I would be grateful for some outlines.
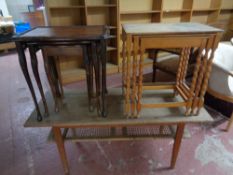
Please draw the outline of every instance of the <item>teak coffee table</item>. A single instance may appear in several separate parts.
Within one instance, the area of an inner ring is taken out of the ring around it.
[[[184,131],[185,124],[189,123],[210,122],[213,120],[204,108],[200,110],[200,114],[196,116],[183,117],[184,108],[180,108],[168,109],[170,108],[158,109],[156,112],[152,109],[143,109],[141,112],[141,117],[136,119],[127,119],[123,114],[123,103],[122,92],[120,88],[114,88],[109,90],[107,98],[108,116],[107,118],[98,117],[97,113],[91,113],[86,106],[88,104],[87,95],[84,93],[75,91],[65,92],[65,97],[63,106],[59,113],[54,112],[53,107],[53,99],[51,94],[47,94],[48,103],[49,105],[50,117],[46,118],[40,122],[37,121],[37,114],[35,110],[23,126],[28,127],[52,127],[52,136],[56,142],[62,163],[64,168],[65,174],[69,174],[69,168],[64,143],[66,141],[82,141],[99,140],[103,141],[110,140],[130,140],[162,138],[174,138],[174,143],[171,161],[171,168],[174,168],[176,163],[177,158]],[[159,93],[159,98],[152,98],[148,100],[151,102],[165,101],[169,97],[173,97],[173,93],[170,89],[165,91],[151,91],[148,95]],[[174,136],[167,127],[175,124],[178,127]],[[67,129],[74,129],[77,128],[77,134],[69,136],[67,133]]]
[[[140,113],[143,108],[171,108],[184,106],[187,108],[183,115],[198,115],[200,110],[203,106],[204,102],[204,96],[207,88],[209,76],[211,71],[213,57],[221,36],[222,30],[202,24],[194,23],[172,23],[168,24],[158,23],[154,23],[150,24],[124,24],[122,29],[123,33],[123,55],[122,70],[123,90],[125,97],[125,108],[124,113],[129,117],[139,117]],[[143,84],[143,66],[146,51],[153,49],[180,49],[181,51],[180,59],[175,84],[156,84],[158,83]],[[162,89],[172,89],[179,95],[183,98],[183,102],[170,102],[153,104],[149,103],[142,103],[144,91],[156,90],[160,90]],[[188,67],[188,63],[191,49],[198,49],[198,55],[196,59],[196,65],[191,84],[189,86],[185,79]]]
[[[42,119],[42,115],[38,105],[35,93],[28,70],[24,49],[29,48],[32,69],[35,77],[36,81],[44,106],[45,112],[45,116],[49,116],[47,104],[40,78],[38,70],[38,63],[36,53],[37,51],[46,47],[76,46],[80,46],[83,48],[84,62],[86,69],[87,82],[88,92],[89,106],[96,105],[98,113],[105,118],[107,114],[105,106],[105,96],[107,91],[106,84],[106,52],[107,46],[106,42],[110,37],[108,28],[105,26],[71,26],[67,27],[37,27],[33,29],[14,37],[19,57],[19,62],[24,75],[31,92],[36,109],[38,117],[37,118],[40,122]],[[54,98],[55,98],[55,107],[58,112],[58,100],[62,95],[61,89],[59,81],[58,74],[56,67],[54,62],[50,60],[45,60],[45,68]],[[94,95],[93,80],[94,76],[95,77],[96,91],[96,95]],[[95,76],[93,75],[93,70],[94,68]],[[96,101],[96,104],[93,104],[93,101]],[[92,107],[88,107],[91,109]]]

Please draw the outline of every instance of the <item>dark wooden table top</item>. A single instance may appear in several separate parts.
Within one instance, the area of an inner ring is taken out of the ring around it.
[[[14,37],[15,42],[16,41],[73,41],[92,40],[107,39],[108,37],[109,32],[107,26],[101,26],[103,25],[99,26],[71,26],[41,27],[37,27],[30,30],[26,32]]]
[[[136,34],[134,35],[140,34],[144,35],[151,34],[160,34],[158,35],[167,34],[205,34],[212,33],[223,32],[223,30],[206,25],[198,23],[192,23],[188,22],[186,23],[160,23],[140,24],[123,24],[123,30],[128,34]]]

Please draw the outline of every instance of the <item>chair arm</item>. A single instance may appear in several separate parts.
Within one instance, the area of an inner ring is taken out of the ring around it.
[[[212,70],[209,81],[209,88],[217,92],[226,96],[232,96],[232,83],[231,79],[233,79],[233,77],[232,73],[218,65],[214,64]],[[230,83],[229,81],[230,79]]]
[[[233,77],[233,70],[232,72],[219,65],[215,63],[213,63],[213,66],[215,66],[225,73],[228,74],[228,75]]]

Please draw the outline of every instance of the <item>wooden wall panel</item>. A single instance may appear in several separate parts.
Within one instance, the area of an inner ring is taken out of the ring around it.
[[[152,10],[153,4],[153,0],[132,0],[134,1],[130,0],[120,0],[120,7],[119,7],[121,12],[128,11],[148,11]]]

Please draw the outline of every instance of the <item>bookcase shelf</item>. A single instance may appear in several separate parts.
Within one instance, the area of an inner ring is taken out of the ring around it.
[[[222,8],[221,11],[233,11],[233,8]]]
[[[232,19],[233,9],[233,0],[159,0],[46,0],[46,7],[49,25],[62,25],[66,26],[73,25],[107,25],[109,28],[111,37],[108,42],[107,52],[109,57],[108,64],[109,64],[108,68],[113,70],[108,70],[108,72],[117,72],[121,70],[122,50],[121,33],[121,24],[132,23],[172,22],[199,22],[220,27],[226,30],[233,29]],[[64,77],[69,77],[69,66],[73,64],[64,64],[61,66],[66,72]],[[79,68],[84,64],[81,62],[77,62],[71,69],[75,72],[75,65],[77,69],[76,73],[80,72]],[[152,64],[149,60],[148,65]],[[72,78],[67,78],[71,81]],[[69,81],[63,80],[67,83]],[[73,77],[72,71],[70,71]]]
[[[191,12],[191,9],[165,9],[167,10],[163,10],[163,13],[178,12]]]
[[[85,0],[87,6],[97,6],[112,5],[117,6],[117,0]]]
[[[52,6],[48,8],[53,9],[74,9],[85,8],[85,6],[81,5],[77,6],[73,6],[67,5],[69,6]]]
[[[161,13],[161,11],[157,10],[152,10],[150,11],[123,11],[119,13],[122,15],[127,15],[132,14],[130,15],[136,14],[134,15],[139,14],[148,14],[157,13]]]
[[[217,11],[220,9],[218,8],[201,8],[199,9],[193,9],[193,12],[208,12]]]
[[[114,7],[118,7],[114,4],[106,4],[102,5],[90,5],[86,7],[88,8],[105,8]]]

